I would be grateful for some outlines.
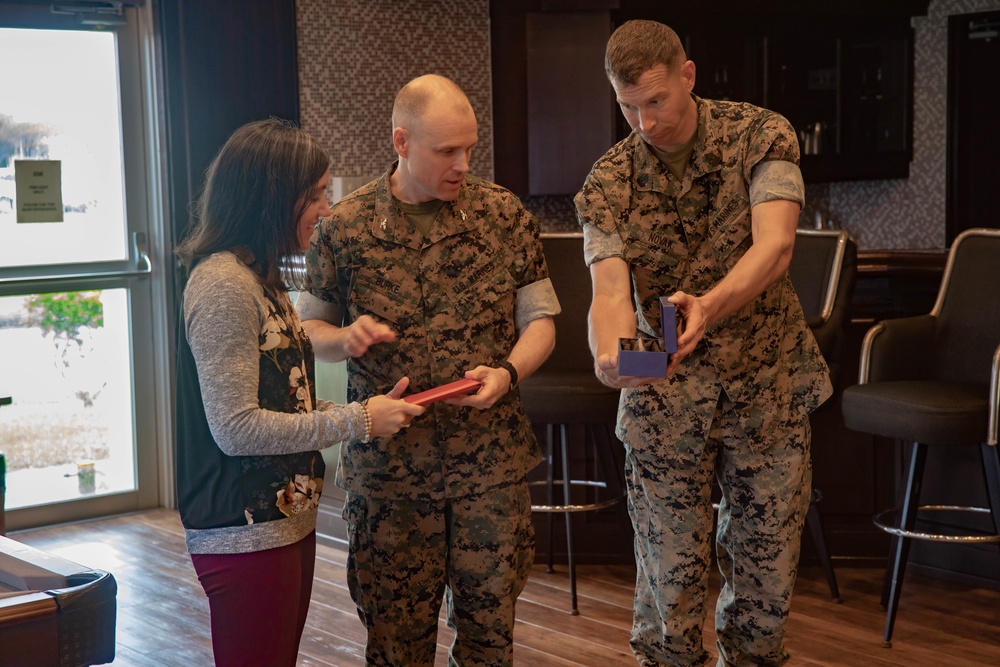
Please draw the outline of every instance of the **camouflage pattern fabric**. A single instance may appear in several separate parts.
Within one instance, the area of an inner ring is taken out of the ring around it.
[[[365,664],[376,667],[430,667],[434,665],[438,617],[444,593],[448,625],[457,632],[448,664],[454,666],[510,667],[513,663],[513,634],[516,598],[525,586],[534,557],[534,542],[528,486],[524,481],[475,495],[443,501],[405,500],[370,500],[348,493],[343,515],[349,527],[348,585],[368,634]]]
[[[594,167],[575,200],[580,220],[622,237],[634,284],[640,331],[658,337],[658,299],[680,290],[696,295],[706,293],[726,275],[752,244],[749,185],[752,168],[763,160],[799,161],[798,146],[793,129],[781,115],[747,104],[698,99],[699,133],[683,182],[676,180],[634,133],[611,149]],[[752,445],[763,448],[783,431],[788,420],[810,412],[832,394],[827,368],[803,314],[787,273],[741,310],[710,326],[693,356],[710,359],[719,376],[715,387],[682,388],[683,378],[624,392],[618,435],[624,440],[641,441],[651,400],[683,400],[688,393],[704,397],[724,389],[735,405]],[[715,406],[714,396],[696,406],[705,421],[710,419]]]
[[[801,531],[808,506],[812,472],[809,453],[810,432],[808,419],[804,419],[773,447],[758,451],[745,446],[745,435],[731,403],[724,396],[719,402],[707,438],[697,423],[676,423],[670,431],[676,446],[672,457],[650,457],[628,447],[626,461],[629,509],[636,531],[635,549],[637,572],[634,617],[631,644],[640,666],[698,666],[712,663],[702,644],[713,521],[711,494],[713,474],[725,490],[718,511],[717,554],[723,583],[714,616],[721,666],[781,665],[788,659],[783,640],[799,553]]]
[[[390,390],[396,380],[404,375],[410,377],[410,391],[417,392],[462,378],[465,371],[482,364],[494,367],[509,354],[517,339],[514,314],[517,289],[549,277],[540,243],[538,223],[508,190],[469,175],[455,202],[447,202],[426,237],[394,206],[388,183],[394,166],[383,176],[340,201],[320,227],[318,239],[307,252],[307,290],[344,312],[346,325],[364,313],[391,327],[397,335],[395,342],[378,344],[361,357],[348,360],[348,401],[360,400]],[[466,496],[523,478],[540,460],[540,450],[516,390],[503,396],[490,410],[481,411],[437,402],[397,435],[364,443],[353,441],[344,445],[335,483],[351,492],[369,497],[441,499]]]
[[[457,634],[450,656],[452,665],[511,665],[514,605],[535,556],[526,475],[541,459],[539,447],[516,390],[506,394],[488,411],[437,403],[393,437],[344,443],[335,481],[349,493],[344,515],[349,527],[350,550],[348,573],[351,594],[368,631],[366,651],[369,665],[433,665],[438,610],[445,593],[449,620]],[[361,357],[348,360],[348,399],[359,400],[387,391],[404,375],[410,378],[410,391],[417,392],[459,379],[477,365],[497,366],[516,344],[516,290],[548,278],[536,220],[509,191],[468,174],[456,201],[446,203],[426,236],[397,208],[388,186],[395,164],[383,176],[340,201],[322,224],[307,255],[307,289],[343,314],[345,325],[366,314],[394,329],[396,341],[376,345]]]
[[[700,648],[701,601],[708,562],[707,526],[711,526],[710,475],[689,475],[677,459],[688,454],[700,458],[716,429],[720,400],[732,406],[724,412],[733,425],[719,454],[696,463],[716,472],[726,494],[735,492],[725,471],[750,456],[809,456],[808,433],[802,442],[797,435],[807,426],[808,414],[832,394],[828,371],[786,273],[744,308],[709,327],[693,354],[665,381],[622,391],[617,432],[635,460],[641,461],[641,487],[634,477],[630,483],[630,502],[639,506],[636,494],[654,489],[659,501],[648,506],[664,530],[653,535],[636,519],[636,550],[666,583],[654,588],[639,577],[634,632],[646,638],[649,628],[664,627],[667,658],[660,662],[637,655],[643,665],[696,665],[705,659]],[[621,237],[632,277],[639,330],[647,336],[658,336],[658,299],[680,290],[700,296],[711,289],[729,272],[752,244],[749,186],[754,166],[765,160],[799,161],[795,131],[781,115],[747,104],[696,99],[699,116],[698,136],[683,181],[674,177],[635,133],[607,152],[593,168],[575,201],[580,221]],[[797,517],[798,506],[808,502],[808,473],[774,480],[768,475],[740,480],[748,490],[731,499],[735,512],[744,512],[740,530],[753,535],[777,521],[788,531],[776,539],[789,547],[779,552],[730,553],[719,560],[735,560],[734,599],[719,599],[727,611],[744,604],[739,612],[720,612],[735,643],[725,651],[779,665],[780,658],[754,654],[760,647],[741,638],[782,619],[788,610],[770,601],[793,585],[801,520],[778,521],[785,508]],[[769,571],[767,578],[755,581],[754,572]],[[780,505],[759,499],[781,496]],[[754,664],[739,656],[730,664]],[[728,541],[720,541],[721,551],[735,546]],[[675,608],[680,599],[691,608]]]

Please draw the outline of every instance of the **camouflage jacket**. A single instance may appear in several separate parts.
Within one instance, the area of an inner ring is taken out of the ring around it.
[[[375,345],[363,356],[348,360],[348,399],[359,400],[388,391],[403,375],[410,378],[409,394],[463,378],[465,371],[480,365],[495,366],[506,358],[516,341],[515,313],[517,289],[549,277],[539,241],[538,223],[508,190],[469,175],[455,202],[446,202],[426,237],[396,206],[388,185],[395,163],[383,176],[342,199],[320,227],[307,256],[306,289],[342,313],[345,325],[366,314],[394,329],[396,341]],[[335,482],[350,492],[372,497],[427,499],[460,497],[519,480],[540,461],[540,450],[516,390],[503,396],[491,409],[483,411],[440,403],[429,405],[427,412],[394,436],[365,443],[353,441],[344,445]]]
[[[781,115],[747,104],[697,99],[699,118],[698,137],[682,182],[675,178],[635,133],[612,148],[595,164],[575,202],[581,223],[621,237],[633,282],[639,329],[647,335],[659,336],[658,299],[680,290],[699,296],[712,288],[731,270],[752,244],[749,187],[753,167],[764,160],[799,161],[798,145],[792,127]],[[720,391],[725,391],[741,415],[742,426],[754,447],[764,447],[780,437],[783,425],[810,412],[833,393],[826,366],[786,273],[744,308],[709,327],[695,351],[668,380],[623,392],[618,435],[634,446],[648,439],[649,428],[659,433],[691,423],[698,432],[707,433]]]

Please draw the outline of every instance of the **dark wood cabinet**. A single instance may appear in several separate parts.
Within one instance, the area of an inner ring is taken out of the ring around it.
[[[927,2],[874,3],[870,8],[853,2],[838,3],[833,7],[800,6],[806,4],[774,2],[745,7],[722,1],[706,7],[652,13],[645,6],[629,14],[628,18],[655,18],[675,27],[697,69],[695,93],[706,98],[746,101],[780,112],[790,121],[798,133],[804,178],[810,182],[907,178],[912,155],[913,59],[912,16],[926,13]],[[716,18],[708,21],[710,10]]]
[[[836,21],[807,35],[776,29],[763,38],[766,66],[760,101],[748,100],[782,113],[798,131],[803,175],[807,182],[907,178],[912,157],[913,57],[912,31],[908,16],[888,16],[864,31]]]
[[[559,195],[577,192],[594,163],[614,142],[613,111],[613,92],[603,71],[604,46],[610,34],[611,19],[607,11],[529,13],[526,18],[527,88],[528,195]]]
[[[579,2],[548,2],[537,0],[513,0],[490,3],[494,139],[494,181],[520,195],[571,195],[578,191],[594,162],[614,143],[616,135],[614,96],[603,70],[604,48],[613,26],[608,2],[598,0]]]
[[[876,152],[911,151],[912,115],[912,40],[908,32],[895,36],[881,36],[864,39],[845,40],[842,49],[842,90],[844,127],[842,147],[845,152],[863,153],[872,151]]]
[[[765,105],[784,114],[799,130],[803,158],[802,167],[806,179],[811,181],[866,180],[877,178],[907,178],[912,157],[913,58],[912,33],[906,16],[885,23],[876,36],[845,32],[822,40],[815,50],[822,52],[822,57],[807,63],[804,81],[800,70],[799,85],[788,90],[774,90]],[[782,64],[802,59],[798,48],[774,55]]]
[[[706,98],[746,101],[784,114],[799,133],[803,174],[807,182],[907,178],[912,155],[913,57],[912,16],[925,14],[930,0],[888,0],[876,3],[847,0],[826,5],[780,0],[752,4],[723,0],[700,4],[642,0],[602,3],[613,27],[633,18],[660,20],[676,29],[697,69],[695,93]],[[587,40],[599,39],[593,31],[573,37],[570,16],[594,15],[594,1],[558,2],[562,20],[546,10],[550,3],[523,1],[491,4],[491,30],[494,55],[494,98],[525,104],[495,107],[496,180],[519,194],[574,194],[583,180],[573,159],[569,167],[558,151],[546,151],[529,160],[526,148],[531,137],[551,137],[553,115],[536,111],[553,108],[553,99],[572,99],[554,120],[568,127],[603,127],[610,112],[615,132],[604,142],[598,132],[582,134],[576,152],[596,156],[630,131],[614,104],[610,85],[599,80],[605,73]],[[566,61],[573,64],[537,86],[523,83],[531,69],[551,70],[558,62],[536,62],[545,49],[533,48],[526,27],[539,16],[550,17],[537,23],[560,28],[543,39],[564,39],[580,56]],[[534,187],[538,177],[558,186]]]
[[[826,156],[839,153],[841,148],[841,80],[839,66],[840,40],[833,32],[807,34],[796,29],[780,31],[763,37],[767,65],[765,75],[766,83],[762,105],[783,114],[798,131],[801,155],[806,156]]]
[[[710,34],[687,34],[682,36],[688,57],[696,63],[696,93],[703,97],[713,99],[744,101],[759,105],[763,104],[765,79],[764,64],[766,60],[766,43],[757,37],[745,34],[742,30],[729,28]]]

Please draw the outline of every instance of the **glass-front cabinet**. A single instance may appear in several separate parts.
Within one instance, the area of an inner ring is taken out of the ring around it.
[[[908,15],[842,15],[835,7],[826,18],[814,13],[807,19],[797,20],[793,13],[764,22],[721,25],[678,19],[678,30],[697,69],[696,93],[707,98],[747,101],[782,113],[798,131],[803,175],[809,182],[907,178],[912,157],[913,57],[913,35]]]

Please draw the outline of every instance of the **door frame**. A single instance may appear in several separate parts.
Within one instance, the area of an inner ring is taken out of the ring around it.
[[[160,55],[156,37],[155,14],[149,2],[123,7],[124,26],[118,28],[118,54],[126,202],[126,224],[132,241],[127,262],[37,268],[0,270],[0,293],[32,293],[36,291],[69,291],[128,287],[133,391],[133,431],[135,442],[136,490],[6,511],[6,525],[8,532],[164,506],[174,508],[173,405],[173,282],[173,259],[165,181],[166,166]],[[49,14],[49,6],[0,3],[4,27],[77,28],[75,17]]]
[[[947,134],[945,247],[949,247],[961,232],[972,227],[997,227],[996,222],[972,220],[971,205],[964,198],[983,172],[983,165],[976,162],[971,152],[972,146],[981,144],[981,137],[977,137],[978,127],[970,127],[969,109],[980,108],[985,102],[974,99],[975,92],[963,74],[981,67],[984,63],[969,62],[970,51],[969,44],[970,35],[973,30],[983,33],[997,33],[1000,29],[1000,10],[993,8],[971,13],[953,14],[948,17],[947,68],[947,95],[946,130]],[[975,22],[979,24],[975,29],[970,25]],[[991,36],[992,41],[999,38]]]

